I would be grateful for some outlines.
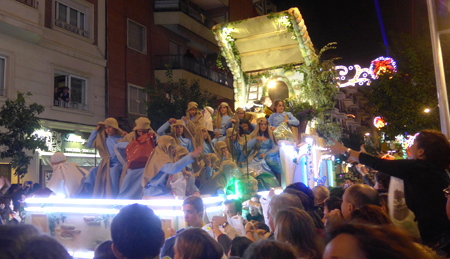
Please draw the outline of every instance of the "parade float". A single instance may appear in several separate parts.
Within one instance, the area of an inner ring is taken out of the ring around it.
[[[227,66],[233,74],[235,98],[235,107],[248,107],[264,96],[268,96],[272,100],[292,100],[296,106],[307,102],[315,107],[324,107],[323,103],[334,103],[338,87],[335,81],[335,71],[331,61],[327,63],[322,63],[319,58],[323,51],[334,47],[330,44],[320,52],[316,53],[300,11],[296,7],[285,11],[234,22],[217,25],[212,29],[221,51],[218,56],[218,67]],[[282,170],[281,184],[283,188],[294,182],[302,182],[311,187],[318,185],[334,186],[334,165],[331,157],[323,153],[325,143],[324,139],[319,137],[312,121],[304,121],[300,120],[301,127],[292,129],[295,141],[279,141]],[[290,111],[294,108],[287,105],[285,110]]]

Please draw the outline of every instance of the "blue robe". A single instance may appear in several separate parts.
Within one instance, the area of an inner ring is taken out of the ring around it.
[[[289,115],[288,116],[288,124],[292,126],[296,126],[300,123],[298,119],[293,116],[292,113],[288,112],[285,112],[281,113],[275,113],[271,114],[268,120],[269,123],[271,127],[277,127],[283,122],[285,118],[285,114]]]
[[[257,153],[252,160],[253,161],[249,161],[249,168],[253,168],[257,169],[258,172],[267,172],[273,175],[275,175],[275,173],[274,173],[266,162],[265,159],[260,157],[261,154],[267,154],[274,146],[273,142],[269,137],[266,141],[261,141],[261,146]],[[257,142],[256,138],[255,138],[248,142],[248,148],[251,149]]]

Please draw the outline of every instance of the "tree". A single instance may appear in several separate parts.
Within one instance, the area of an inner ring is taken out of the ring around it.
[[[198,80],[193,80],[190,85],[188,83],[186,79],[181,79],[177,82],[173,80],[173,73],[169,68],[166,72],[167,83],[163,83],[158,79],[156,79],[156,84],[151,84],[146,88],[150,100],[147,104],[147,114],[152,123],[153,128],[157,129],[170,118],[176,118],[178,119],[186,115],[187,106],[189,102],[197,102],[199,109],[205,106],[211,105],[215,102],[216,97],[208,92],[200,90],[200,85]]]
[[[11,158],[11,167],[15,170],[15,174],[23,178],[27,172],[32,156],[26,154],[26,150],[32,151],[33,155],[38,148],[46,151],[45,141],[32,133],[41,128],[40,121],[37,115],[44,111],[44,106],[33,103],[27,106],[26,99],[32,94],[28,92],[26,93],[17,92],[17,99],[15,100],[7,99],[0,111],[0,127],[2,128],[0,132],[0,159]]]
[[[411,135],[423,129],[439,129],[439,111],[431,45],[429,37],[414,38],[410,35],[404,34],[402,35],[391,35],[394,39],[392,46],[390,50],[391,55],[396,61],[398,69],[397,73],[393,74],[386,73],[372,83],[365,92],[370,104],[374,107],[375,116],[382,116],[388,124],[380,130],[386,133],[388,139],[392,139],[399,134],[407,134]],[[446,68],[448,65],[448,58],[444,57]],[[447,69],[446,78],[450,78],[450,74]],[[429,113],[423,112],[426,108],[430,109]]]

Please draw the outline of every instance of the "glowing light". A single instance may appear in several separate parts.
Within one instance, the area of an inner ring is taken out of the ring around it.
[[[328,172],[329,186],[334,187],[335,185],[335,177],[334,172],[333,168],[334,169],[332,160],[328,160],[327,163],[328,168]]]
[[[425,114],[426,113],[429,113],[431,110],[428,108],[424,109]]]
[[[313,144],[313,138],[307,137],[309,138],[305,138],[305,142],[311,145]]]
[[[370,136],[370,133],[365,133],[365,136]]]
[[[386,124],[387,126],[387,124],[382,117],[378,116],[374,118],[374,126],[378,129],[383,128]]]
[[[345,80],[345,79],[348,74],[349,70],[355,70],[355,73],[353,77],[346,82],[342,82],[342,83],[338,82],[339,87],[342,87],[355,86],[356,84],[363,85],[365,84],[370,86],[371,80],[367,77],[369,73],[369,68],[362,68],[358,65],[351,66],[347,68],[347,67],[340,65],[335,67],[336,70],[342,70],[338,72],[340,76],[335,79],[340,79],[341,81]]]
[[[380,57],[372,61],[369,70],[371,75],[373,79],[377,79],[382,75],[386,73],[390,74],[394,74],[397,72],[397,68],[395,60],[389,57]]]
[[[269,88],[275,88],[276,84],[276,80],[271,80],[270,82],[269,80],[268,87]]]
[[[71,254],[73,258],[84,259],[90,259],[94,257],[94,251],[78,252],[80,251],[68,251],[70,255]]]

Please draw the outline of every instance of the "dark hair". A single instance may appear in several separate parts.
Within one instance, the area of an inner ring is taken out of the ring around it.
[[[277,112],[276,109],[276,108],[279,103],[283,103],[283,107],[284,106],[284,102],[282,100],[278,99],[274,101],[274,105],[273,105],[275,113]]]
[[[165,236],[162,227],[161,220],[154,214],[153,210],[143,205],[137,204],[134,204],[123,207],[120,211],[114,218],[111,225],[111,235],[114,245],[121,254],[130,259],[146,258],[150,256],[154,257],[158,255],[163,244]]]
[[[234,203],[235,207],[237,213],[241,213],[242,215],[242,201],[238,199],[234,199],[236,200],[226,200],[222,203],[225,205],[231,204]]]
[[[421,130],[415,139],[415,142],[417,142],[417,147],[424,150],[425,160],[429,162],[440,169],[444,170],[449,168],[450,164],[450,144],[445,135],[438,131],[434,130]]]
[[[377,183],[381,183],[384,189],[389,189],[390,179],[390,175],[385,174],[381,172],[376,172],[374,175],[374,179]]]
[[[330,190],[330,197],[336,197],[342,199],[343,195],[345,191],[345,189],[341,187],[335,187]]]
[[[392,224],[392,222],[389,218],[387,214],[382,211],[381,207],[374,205],[366,204],[352,211],[351,217],[351,221],[363,224],[381,225],[386,224]]]
[[[255,229],[259,230],[258,229],[264,230],[267,234],[267,232],[271,232],[270,231],[269,225],[268,227],[265,223],[259,222],[258,222],[254,223],[254,225]]]
[[[198,196],[190,196],[185,199],[184,200],[182,206],[184,206],[188,204],[193,206],[197,211],[198,212],[204,211],[204,204],[202,198]],[[241,209],[242,211],[242,206]]]
[[[177,235],[175,243],[175,248],[182,257],[184,259],[220,259],[223,255],[223,250],[219,243],[214,240],[207,232],[201,229],[197,228],[192,228],[183,231]]]
[[[72,258],[67,251],[57,240],[52,237],[45,235],[40,235],[27,239],[23,245],[23,249],[18,258],[25,259],[72,259]]]
[[[229,255],[231,256],[235,256],[242,257],[245,251],[253,242],[249,239],[246,237],[236,237],[232,240],[231,244],[230,253]]]
[[[386,193],[382,193],[379,195],[380,199],[380,205],[383,209],[383,205],[385,209],[385,212],[388,216],[389,214],[388,198],[388,194]]]
[[[341,210],[342,199],[334,196],[333,195],[324,202],[324,206],[327,207],[329,212],[335,209],[337,209]]]
[[[331,236],[331,240],[341,234],[347,234],[353,236],[357,243],[360,250],[365,254],[365,258],[370,259],[388,258],[393,259],[409,259],[432,258],[437,258],[429,256],[431,252],[428,253],[426,249],[421,249],[419,245],[413,242],[412,238],[403,230],[397,227],[390,225],[382,225],[352,224],[346,224],[334,231]]]
[[[112,249],[111,246],[113,242],[114,241],[108,240],[106,241],[105,241],[99,245],[97,247],[95,250],[93,259],[116,259],[116,258]]]
[[[292,259],[296,259],[297,257],[296,251],[290,246],[284,243],[279,242],[271,240],[263,240],[256,243],[251,244],[247,249],[241,259],[271,259],[275,258]]]
[[[275,219],[275,229],[276,227],[275,238],[278,241],[285,242],[287,241],[296,248],[299,256],[307,258],[321,259],[324,246],[317,233],[315,225],[312,219],[307,212],[293,207],[288,207],[277,212]]]
[[[291,188],[302,192],[307,195],[309,199],[309,203],[305,208],[306,212],[307,211],[314,208],[314,202],[315,198],[313,193],[311,189],[303,183],[301,182],[296,182],[298,183],[293,183],[286,187],[286,189]]]
[[[248,131],[253,132],[254,128],[252,124],[245,118],[244,118],[239,121],[239,123],[240,125],[245,124],[247,124],[249,129],[248,130]],[[241,135],[245,134],[245,133],[242,127],[240,127],[239,130],[239,134]]]
[[[21,251],[25,242],[29,238],[34,237],[40,235],[40,233],[38,229],[32,225],[24,224],[19,224],[15,225],[0,225],[0,252],[1,250],[0,257],[3,258],[16,258]]]
[[[313,209],[314,208],[309,205],[311,205],[308,197],[306,194],[298,190],[290,188],[287,188],[282,192],[285,193],[291,194],[296,196],[301,200],[303,207],[304,210],[309,211]]]
[[[370,204],[378,206],[380,206],[380,201],[379,194],[376,190],[369,186],[364,184],[356,184],[346,189],[348,199],[350,203],[354,205],[355,208],[359,208],[366,204]]]

